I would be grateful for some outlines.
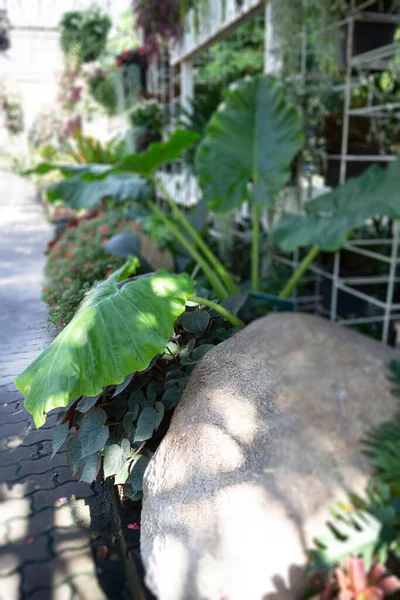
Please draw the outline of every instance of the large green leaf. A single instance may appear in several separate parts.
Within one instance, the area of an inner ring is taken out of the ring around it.
[[[47,196],[51,201],[62,200],[70,207],[74,209],[92,209],[98,206],[101,201],[106,198],[112,200],[116,203],[121,203],[127,200],[136,201],[141,201],[149,196],[149,186],[146,181],[134,175],[126,174],[112,174],[101,180],[88,181],[80,176],[71,177],[50,185],[46,190]]]
[[[287,100],[281,87],[272,76],[260,76],[251,79],[247,79],[232,88],[225,96],[223,105],[214,115],[208,124],[206,136],[198,148],[196,163],[199,180],[205,200],[213,211],[223,213],[239,207],[244,201],[249,200],[261,207],[273,206],[279,193],[290,178],[290,166],[295,156],[302,147],[304,140],[301,120],[297,111]]]
[[[52,171],[57,170],[66,178],[78,176],[83,176],[88,175],[89,178],[102,176],[110,170],[111,165],[103,164],[78,164],[56,163],[42,162],[35,166],[35,167],[25,171],[22,175],[30,175],[34,174],[39,175],[45,175]]]
[[[128,155],[121,161],[114,166],[109,172],[112,173],[134,173],[146,177],[153,175],[162,165],[175,160],[180,157],[183,151],[194,144],[200,139],[200,135],[194,132],[177,129],[166,142],[156,142],[150,145],[149,149],[143,153]]]
[[[292,251],[299,247],[313,245],[317,245],[326,251],[336,251],[344,245],[350,232],[355,228],[362,225],[366,220],[379,216],[387,216],[391,218],[400,218],[400,161],[396,160],[385,170],[377,165],[372,166],[360,177],[351,179],[331,192],[311,202],[306,206],[307,214],[287,214],[283,216],[271,232],[272,241],[285,251]]]
[[[105,386],[120,384],[128,374],[143,371],[157,354],[162,353],[174,329],[174,322],[185,311],[186,295],[192,293],[192,282],[186,274],[174,275],[160,270],[151,276],[137,278],[121,287],[117,286],[118,278],[124,275],[124,267],[93,289],[85,298],[74,318],[52,343],[15,381],[15,385],[25,396],[25,408],[32,413],[36,426],[41,426],[45,421],[46,413],[55,408],[66,406],[71,400],[84,396],[97,396]]]

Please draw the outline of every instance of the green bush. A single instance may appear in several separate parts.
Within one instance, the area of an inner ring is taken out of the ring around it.
[[[60,23],[61,33],[61,48],[65,55],[73,55],[77,58],[79,62],[89,62],[97,59],[105,49],[108,34],[112,24],[108,16],[97,6],[95,6],[85,11],[73,11],[65,13]]]
[[[103,242],[118,232],[135,230],[138,226],[127,220],[117,213],[108,213],[80,221],[78,225],[71,225],[50,247],[46,269],[46,285],[43,291],[43,299],[49,306],[49,321],[57,328],[63,327],[70,322],[85,294],[96,281],[100,281],[106,278],[109,272],[113,271],[124,263],[124,259],[112,256],[104,249]]]

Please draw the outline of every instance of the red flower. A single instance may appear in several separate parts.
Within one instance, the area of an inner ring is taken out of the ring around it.
[[[123,64],[123,60],[121,58],[117,58],[115,62],[117,67],[119,67]]]
[[[109,229],[107,225],[102,225],[99,229],[101,233],[106,234],[108,233]]]
[[[125,50],[122,54],[122,55],[124,58],[128,58],[130,56],[131,52],[130,50]]]
[[[139,46],[137,49],[138,54],[141,56],[145,55],[146,53],[145,49],[143,48],[145,47]]]
[[[129,523],[127,527],[132,530],[139,530],[140,527],[139,526],[137,523]]]
[[[72,259],[73,258],[73,254],[71,252],[67,252],[65,256],[68,260]]]

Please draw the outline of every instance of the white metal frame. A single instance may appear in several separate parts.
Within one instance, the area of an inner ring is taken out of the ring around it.
[[[387,276],[373,276],[353,278],[342,277],[340,269],[341,252],[335,253],[333,271],[329,272],[314,264],[308,269],[315,283],[315,294],[311,296],[296,298],[302,310],[317,310],[326,314],[331,320],[348,326],[366,323],[382,323],[382,342],[388,343],[391,321],[400,320],[400,304],[393,303],[395,286],[400,280],[398,276],[400,234],[398,224],[395,224],[393,238],[389,240],[353,240],[346,245],[345,250],[370,257],[389,265],[389,272]],[[254,15],[256,10],[265,4],[265,73],[279,73],[280,66],[276,51],[279,47],[279,42],[274,35],[272,13],[274,0],[245,0],[240,10],[236,9],[235,0],[226,0],[227,12],[222,16],[222,0],[211,0],[210,20],[196,34],[192,20],[191,25],[185,33],[182,43],[171,51],[172,65],[180,67],[180,101],[183,106],[188,106],[188,101],[194,96],[193,69],[193,59],[215,43],[220,41],[235,28]],[[357,5],[353,0],[351,14],[339,23],[329,25],[329,28],[343,26],[348,27],[347,44],[347,64],[344,85],[336,86],[337,91],[344,91],[344,114],[341,153],[329,157],[340,161],[340,184],[346,180],[347,165],[350,160],[386,162],[395,160],[396,156],[384,155],[356,156],[348,154],[348,144],[349,122],[352,115],[377,115],[386,110],[397,111],[400,115],[400,104],[375,106],[371,104],[363,109],[351,109],[351,92],[355,84],[352,77],[354,67],[360,68],[372,64],[375,68],[383,68],[386,59],[400,49],[400,44],[396,43],[356,56],[352,56],[354,24],[356,20],[382,20],[381,16],[368,12],[368,8],[373,4],[375,0],[365,0]],[[338,295],[340,290],[359,298],[381,309],[383,314],[370,317],[343,318],[338,314],[337,307]],[[319,304],[321,298],[319,293],[322,277],[332,281],[331,307],[329,311],[324,311]],[[387,284],[385,302],[353,286],[368,286],[377,283]],[[295,252],[291,259],[279,255],[275,257],[276,261],[296,269],[299,262],[299,253]],[[305,76],[307,49],[305,43],[306,38],[304,34],[299,41],[302,45],[301,77]],[[390,246],[390,256],[366,248],[377,244]],[[196,201],[197,193],[192,187],[189,204]]]

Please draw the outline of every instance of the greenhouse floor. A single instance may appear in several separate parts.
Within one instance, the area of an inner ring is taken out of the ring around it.
[[[52,233],[30,183],[13,175],[0,172],[0,416],[0,600],[13,598],[43,600],[101,599],[105,597],[98,585],[90,543],[88,498],[97,494],[89,486],[74,479],[67,465],[65,452],[61,452],[50,463],[52,431],[56,415],[50,416],[45,426],[38,430],[34,428],[30,415],[24,409],[22,396],[13,385],[13,378],[30,363],[51,340],[46,328],[46,309],[40,300],[45,247]]]

